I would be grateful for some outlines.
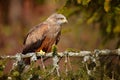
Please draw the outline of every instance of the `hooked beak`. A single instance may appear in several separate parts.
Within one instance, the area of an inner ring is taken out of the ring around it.
[[[63,20],[64,23],[68,23],[68,20],[66,19]]]

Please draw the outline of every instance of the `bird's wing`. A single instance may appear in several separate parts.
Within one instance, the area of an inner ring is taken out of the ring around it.
[[[45,35],[48,31],[48,25],[46,24],[41,24],[39,25],[38,25],[31,29],[28,33],[25,39],[24,38],[24,43],[22,44],[27,45],[31,45],[29,44],[34,43],[39,40],[43,40],[45,36]]]
[[[37,26],[30,30],[26,37],[24,41],[25,48],[23,50],[23,54],[25,54],[29,52],[34,52],[34,50],[38,48],[42,43],[43,39],[44,40],[49,28],[49,25],[47,24],[41,24]]]

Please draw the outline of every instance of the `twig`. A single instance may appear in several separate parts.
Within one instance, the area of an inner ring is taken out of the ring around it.
[[[43,60],[43,57],[41,55],[41,61],[44,71],[46,70],[45,67]]]
[[[68,71],[67,62],[68,62],[67,55],[65,55],[65,69],[66,75],[68,75]]]
[[[53,58],[53,66],[55,67],[58,77],[60,77],[59,68],[59,64],[58,66],[59,59],[57,55],[56,54]]]
[[[56,69],[58,77],[59,75],[60,77],[59,71],[59,67],[57,63],[59,61],[57,56],[54,56],[53,61],[53,66],[52,70],[46,75],[48,76],[56,70],[54,69]]]
[[[67,56],[68,58],[68,64],[71,70],[72,70],[72,67],[69,56]]]

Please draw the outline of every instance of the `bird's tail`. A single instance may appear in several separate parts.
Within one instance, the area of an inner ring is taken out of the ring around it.
[[[34,52],[34,50],[29,46],[28,46],[23,49],[22,54],[25,54],[23,55],[28,54],[31,52]],[[30,58],[24,58],[23,60],[24,64],[29,65],[30,65]]]

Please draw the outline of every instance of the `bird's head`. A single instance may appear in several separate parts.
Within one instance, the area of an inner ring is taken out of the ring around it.
[[[65,16],[61,14],[53,13],[55,14],[53,14],[46,20],[53,23],[54,24],[63,25],[61,24],[67,23],[68,23],[68,22]]]

